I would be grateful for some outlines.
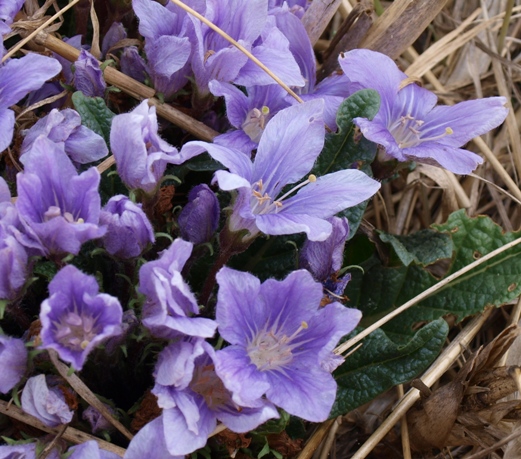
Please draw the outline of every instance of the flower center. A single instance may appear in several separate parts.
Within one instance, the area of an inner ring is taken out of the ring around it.
[[[422,142],[438,140],[454,133],[450,127],[446,127],[444,133],[437,136],[426,137],[422,137],[421,127],[425,124],[425,121],[414,118],[410,113],[405,116],[401,116],[400,119],[393,124],[388,128],[397,143],[399,148],[407,148],[414,147],[422,143]]]
[[[252,213],[259,215],[276,212],[277,213],[283,206],[282,201],[296,191],[304,186],[317,180],[316,175],[310,174],[307,180],[294,187],[282,196],[276,200],[269,196],[265,189],[262,179],[252,185],[252,196],[251,205]]]
[[[66,211],[62,213],[62,210],[57,206],[49,206],[48,210],[44,213],[43,218],[43,222],[47,222],[57,217],[62,216],[67,222],[72,223],[84,223],[84,219],[80,217],[76,220],[71,213]]]
[[[262,134],[267,123],[270,111],[268,106],[264,106],[260,109],[254,108],[249,111],[244,122],[241,126],[243,130],[250,138],[254,142],[259,143]]]
[[[83,351],[97,335],[96,319],[93,316],[81,315],[76,312],[69,312],[60,317],[59,321],[54,323],[56,331],[55,336],[56,341],[63,345],[63,346],[75,351]]]
[[[225,405],[234,405],[231,399],[231,395],[215,372],[215,368],[213,364],[198,367],[192,381],[189,386],[192,390],[203,397],[206,403],[211,410],[214,410]]]
[[[288,336],[275,330],[261,330],[248,345],[246,349],[249,356],[253,364],[261,371],[267,371],[276,370],[285,366],[291,362],[293,358],[293,351],[296,346],[291,343],[299,334],[303,330],[308,329],[308,324],[303,321],[298,329],[292,335]]]

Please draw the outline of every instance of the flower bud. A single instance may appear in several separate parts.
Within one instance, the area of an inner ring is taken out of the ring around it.
[[[20,380],[25,373],[27,361],[27,351],[22,340],[2,335],[0,335],[0,368],[2,368],[2,372],[0,374],[0,393],[8,393]]]
[[[217,228],[219,220],[219,204],[215,195],[206,184],[202,184],[193,188],[188,195],[188,203],[181,212],[178,218],[178,222],[180,229],[180,234],[182,238],[194,244],[194,245],[208,242]]]
[[[74,83],[77,90],[81,91],[86,97],[103,97],[106,87],[102,72],[100,68],[99,63],[95,57],[85,50],[81,50],[79,58],[75,63]]]
[[[118,195],[111,198],[101,211],[100,216],[100,223],[107,226],[107,232],[102,240],[105,248],[111,254],[121,258],[130,258],[139,256],[148,243],[153,243],[155,240],[152,226],[145,214],[139,205],[135,204],[126,197],[122,195]]]

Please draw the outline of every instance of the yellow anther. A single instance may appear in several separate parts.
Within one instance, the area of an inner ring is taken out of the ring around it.
[[[270,111],[269,107],[265,106],[264,105],[261,109],[262,114],[264,115],[268,115],[270,112]]]
[[[314,174],[310,174],[308,178],[308,181],[312,183],[312,182],[316,182],[317,178]]]
[[[303,321],[302,320],[301,326],[303,329],[307,329],[308,327],[308,326],[307,322]]]
[[[453,134],[453,129],[449,127],[446,127],[445,132],[448,136],[449,135]]]
[[[83,340],[80,345],[81,349],[86,349],[89,344],[90,343],[86,340]]]
[[[83,218],[79,217],[81,218],[78,218],[76,222],[81,224],[85,222]]]

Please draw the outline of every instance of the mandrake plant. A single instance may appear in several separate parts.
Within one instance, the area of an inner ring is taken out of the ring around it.
[[[519,8],[512,0],[501,6],[454,1],[362,1],[192,0],[74,1],[0,0],[0,30],[4,38],[0,71],[0,359],[0,458],[67,458],[299,457],[485,457],[502,449],[503,457],[516,457],[519,414],[517,352],[521,263],[517,177],[521,171],[515,50]]]

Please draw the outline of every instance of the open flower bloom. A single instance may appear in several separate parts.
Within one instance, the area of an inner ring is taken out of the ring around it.
[[[250,406],[264,397],[291,414],[313,422],[320,422],[326,420],[335,399],[337,384],[330,373],[342,360],[331,352],[339,339],[354,329],[361,317],[360,311],[347,308],[336,302],[319,309],[322,296],[322,285],[314,281],[310,273],[304,270],[294,271],[282,281],[270,279],[261,284],[256,277],[248,273],[236,271],[225,267],[216,275],[219,286],[216,314],[220,335],[231,345],[215,353],[215,371],[233,395],[233,401],[242,406]]]
[[[39,136],[34,142],[30,150],[22,156],[21,160],[25,167],[24,171],[17,175],[18,198],[16,205],[20,218],[38,237],[45,249],[46,254],[51,253],[60,255],[66,253],[78,254],[81,246],[85,241],[103,236],[107,228],[98,226],[101,203],[101,199],[98,190],[100,175],[96,168],[91,168],[79,175],[76,169],[66,154],[62,145],[57,144],[43,136]]]
[[[195,336],[205,338],[213,336],[217,325],[212,319],[192,317],[200,312],[195,297],[183,278],[181,272],[192,251],[193,245],[189,242],[177,238],[168,249],[162,252],[159,259],[144,264],[141,268],[139,274],[140,285],[138,290],[146,296],[146,301],[143,307],[143,324],[150,330],[153,335],[167,339],[173,339],[183,335]]]
[[[254,407],[240,407],[232,399],[232,394],[224,386],[215,371],[215,352],[211,346],[199,338],[177,341],[172,343],[161,352],[155,371],[156,385],[152,391],[158,398],[158,404],[163,410],[163,423],[167,449],[172,455],[188,454],[205,445],[209,435],[216,427],[218,419],[231,430],[235,432],[247,432],[255,428],[269,419],[279,417],[275,407],[265,400],[259,400]]]
[[[436,106],[437,98],[432,92],[408,81],[406,76],[389,57],[374,51],[358,49],[349,52],[339,59],[340,64],[355,90],[366,88],[373,89],[379,92],[381,99],[380,110],[372,121],[360,117],[354,120],[366,138],[385,147],[386,159],[411,160],[439,166],[458,174],[468,174],[484,161],[476,154],[460,148],[474,137],[484,134],[502,123],[508,114],[508,109],[504,107],[506,100],[503,96],[461,102],[453,106]]]
[[[325,240],[332,231],[332,224],[326,220],[339,212],[372,197],[381,185],[359,170],[343,170],[317,178],[312,175],[288,192],[281,193],[286,184],[293,184],[309,173],[324,144],[324,125],[322,120],[323,100],[313,100],[281,111],[269,122],[261,138],[253,164],[245,153],[222,146],[198,141],[186,143],[182,150],[186,154],[194,154],[206,150],[215,159],[223,164],[229,171],[217,171],[215,176],[222,190],[239,190],[230,219],[230,227],[232,231],[248,230],[250,234],[247,238],[253,238],[260,232],[270,235],[281,235],[305,232],[310,240]]]
[[[8,108],[16,103],[23,98],[30,92],[38,89],[49,79],[53,77],[61,71],[61,64],[55,59],[31,53],[21,58],[8,60],[5,64],[0,66],[0,153],[8,147],[11,142],[14,133],[15,115],[13,111]]]
[[[79,371],[83,366],[89,353],[106,338],[116,335],[121,332],[122,308],[117,298],[100,292],[95,278],[82,272],[72,265],[68,265],[60,270],[49,284],[50,297],[42,303],[40,312],[42,347],[56,350],[61,359],[72,364],[73,368]]]
[[[289,49],[289,43],[282,33],[268,17],[268,0],[207,0],[205,17],[228,34],[248,50],[288,85],[302,86],[304,82],[294,58]],[[192,57],[192,64],[198,89],[202,95],[207,94],[209,81],[214,80],[225,82],[231,82],[244,86],[273,84],[273,79],[252,62],[239,50],[197,18],[189,16],[193,24],[193,35],[194,51]]]

